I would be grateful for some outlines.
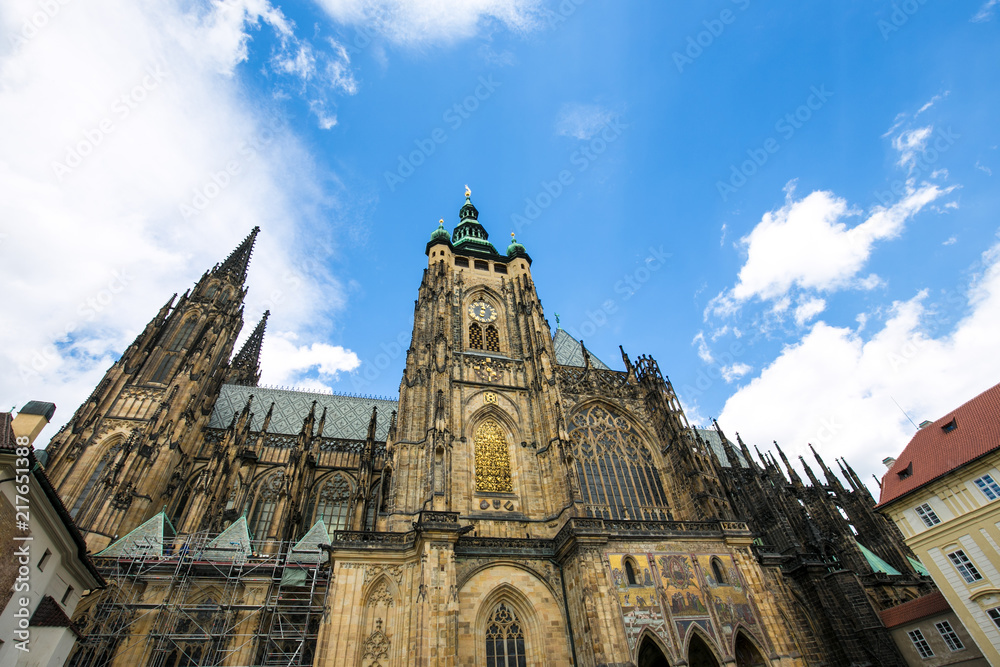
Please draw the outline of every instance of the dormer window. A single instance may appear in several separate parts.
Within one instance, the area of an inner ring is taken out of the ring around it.
[[[897,474],[900,480],[906,479],[912,476],[913,472],[913,465],[911,460],[904,469],[899,471]]]
[[[953,431],[957,428],[957,422],[956,418],[952,418],[952,419],[941,427],[945,433],[949,433]]]

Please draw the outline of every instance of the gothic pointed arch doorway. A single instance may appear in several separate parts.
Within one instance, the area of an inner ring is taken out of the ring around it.
[[[689,667],[721,667],[720,663],[712,650],[706,642],[696,633],[691,638],[689,645],[688,656],[688,663]]]
[[[736,667],[762,667],[768,665],[768,663],[754,643],[748,639],[746,635],[742,632],[738,632],[735,647]]]
[[[660,648],[653,639],[648,636],[644,636],[641,640],[637,654],[637,667],[669,667],[669,662]]]

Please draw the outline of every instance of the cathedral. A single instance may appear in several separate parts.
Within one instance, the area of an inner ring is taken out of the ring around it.
[[[805,482],[779,449],[753,453],[738,436],[733,443],[716,424],[704,430],[690,426],[671,384],[652,357],[622,355],[614,370],[561,328],[551,331],[532,279],[532,258],[516,239],[502,253],[492,244],[468,193],[451,234],[441,222],[426,245],[427,264],[417,289],[413,330],[396,401],[259,387],[259,359],[268,312],[236,352],[256,228],[225,260],[205,273],[191,290],[165,303],[49,445],[46,469],[109,585],[84,597],[74,619],[81,638],[67,665],[74,667],[309,665],[379,667],[418,665],[513,667],[539,666],[905,665],[878,612],[935,590],[928,576],[846,461],[837,461],[839,475],[817,456],[818,475],[802,460]]]

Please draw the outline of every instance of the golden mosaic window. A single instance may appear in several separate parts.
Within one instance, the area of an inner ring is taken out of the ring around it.
[[[572,419],[569,433],[581,490],[588,515],[604,518],[636,520],[661,520],[666,518],[667,501],[652,454],[631,422],[624,417],[613,413],[601,406],[594,406],[575,414]]]
[[[496,327],[492,325],[487,325],[485,332],[485,350],[489,351],[500,352],[499,341],[499,336]]]
[[[476,487],[478,491],[509,493],[513,492],[511,476],[509,451],[504,431],[494,419],[487,419],[477,427],[474,435],[475,453]]]
[[[478,323],[472,323],[469,327],[469,348],[474,349],[483,349],[484,344],[483,333],[482,329]]]

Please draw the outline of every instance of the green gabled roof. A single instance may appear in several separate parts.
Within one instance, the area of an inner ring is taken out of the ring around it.
[[[319,546],[320,544],[329,545],[330,539],[328,531],[323,521],[319,519],[291,549],[288,556],[288,562],[318,563],[326,558]]]
[[[562,328],[558,328],[553,338],[557,364],[567,366],[584,367],[585,363],[580,342]],[[611,369],[588,350],[591,366],[596,369],[605,370]]]
[[[163,511],[145,522],[95,555],[97,557],[112,557],[163,556],[163,547],[166,540],[173,538],[176,533],[169,519]]]
[[[900,575],[901,573],[874,553],[858,542],[855,542],[868,562],[874,572],[880,572],[891,575]]]
[[[928,571],[925,566],[923,566],[921,562],[911,557],[906,557],[915,571],[922,575],[926,576],[930,576]]]
[[[245,516],[241,517],[209,542],[198,556],[199,559],[242,563],[246,561],[251,551],[250,537]]]

